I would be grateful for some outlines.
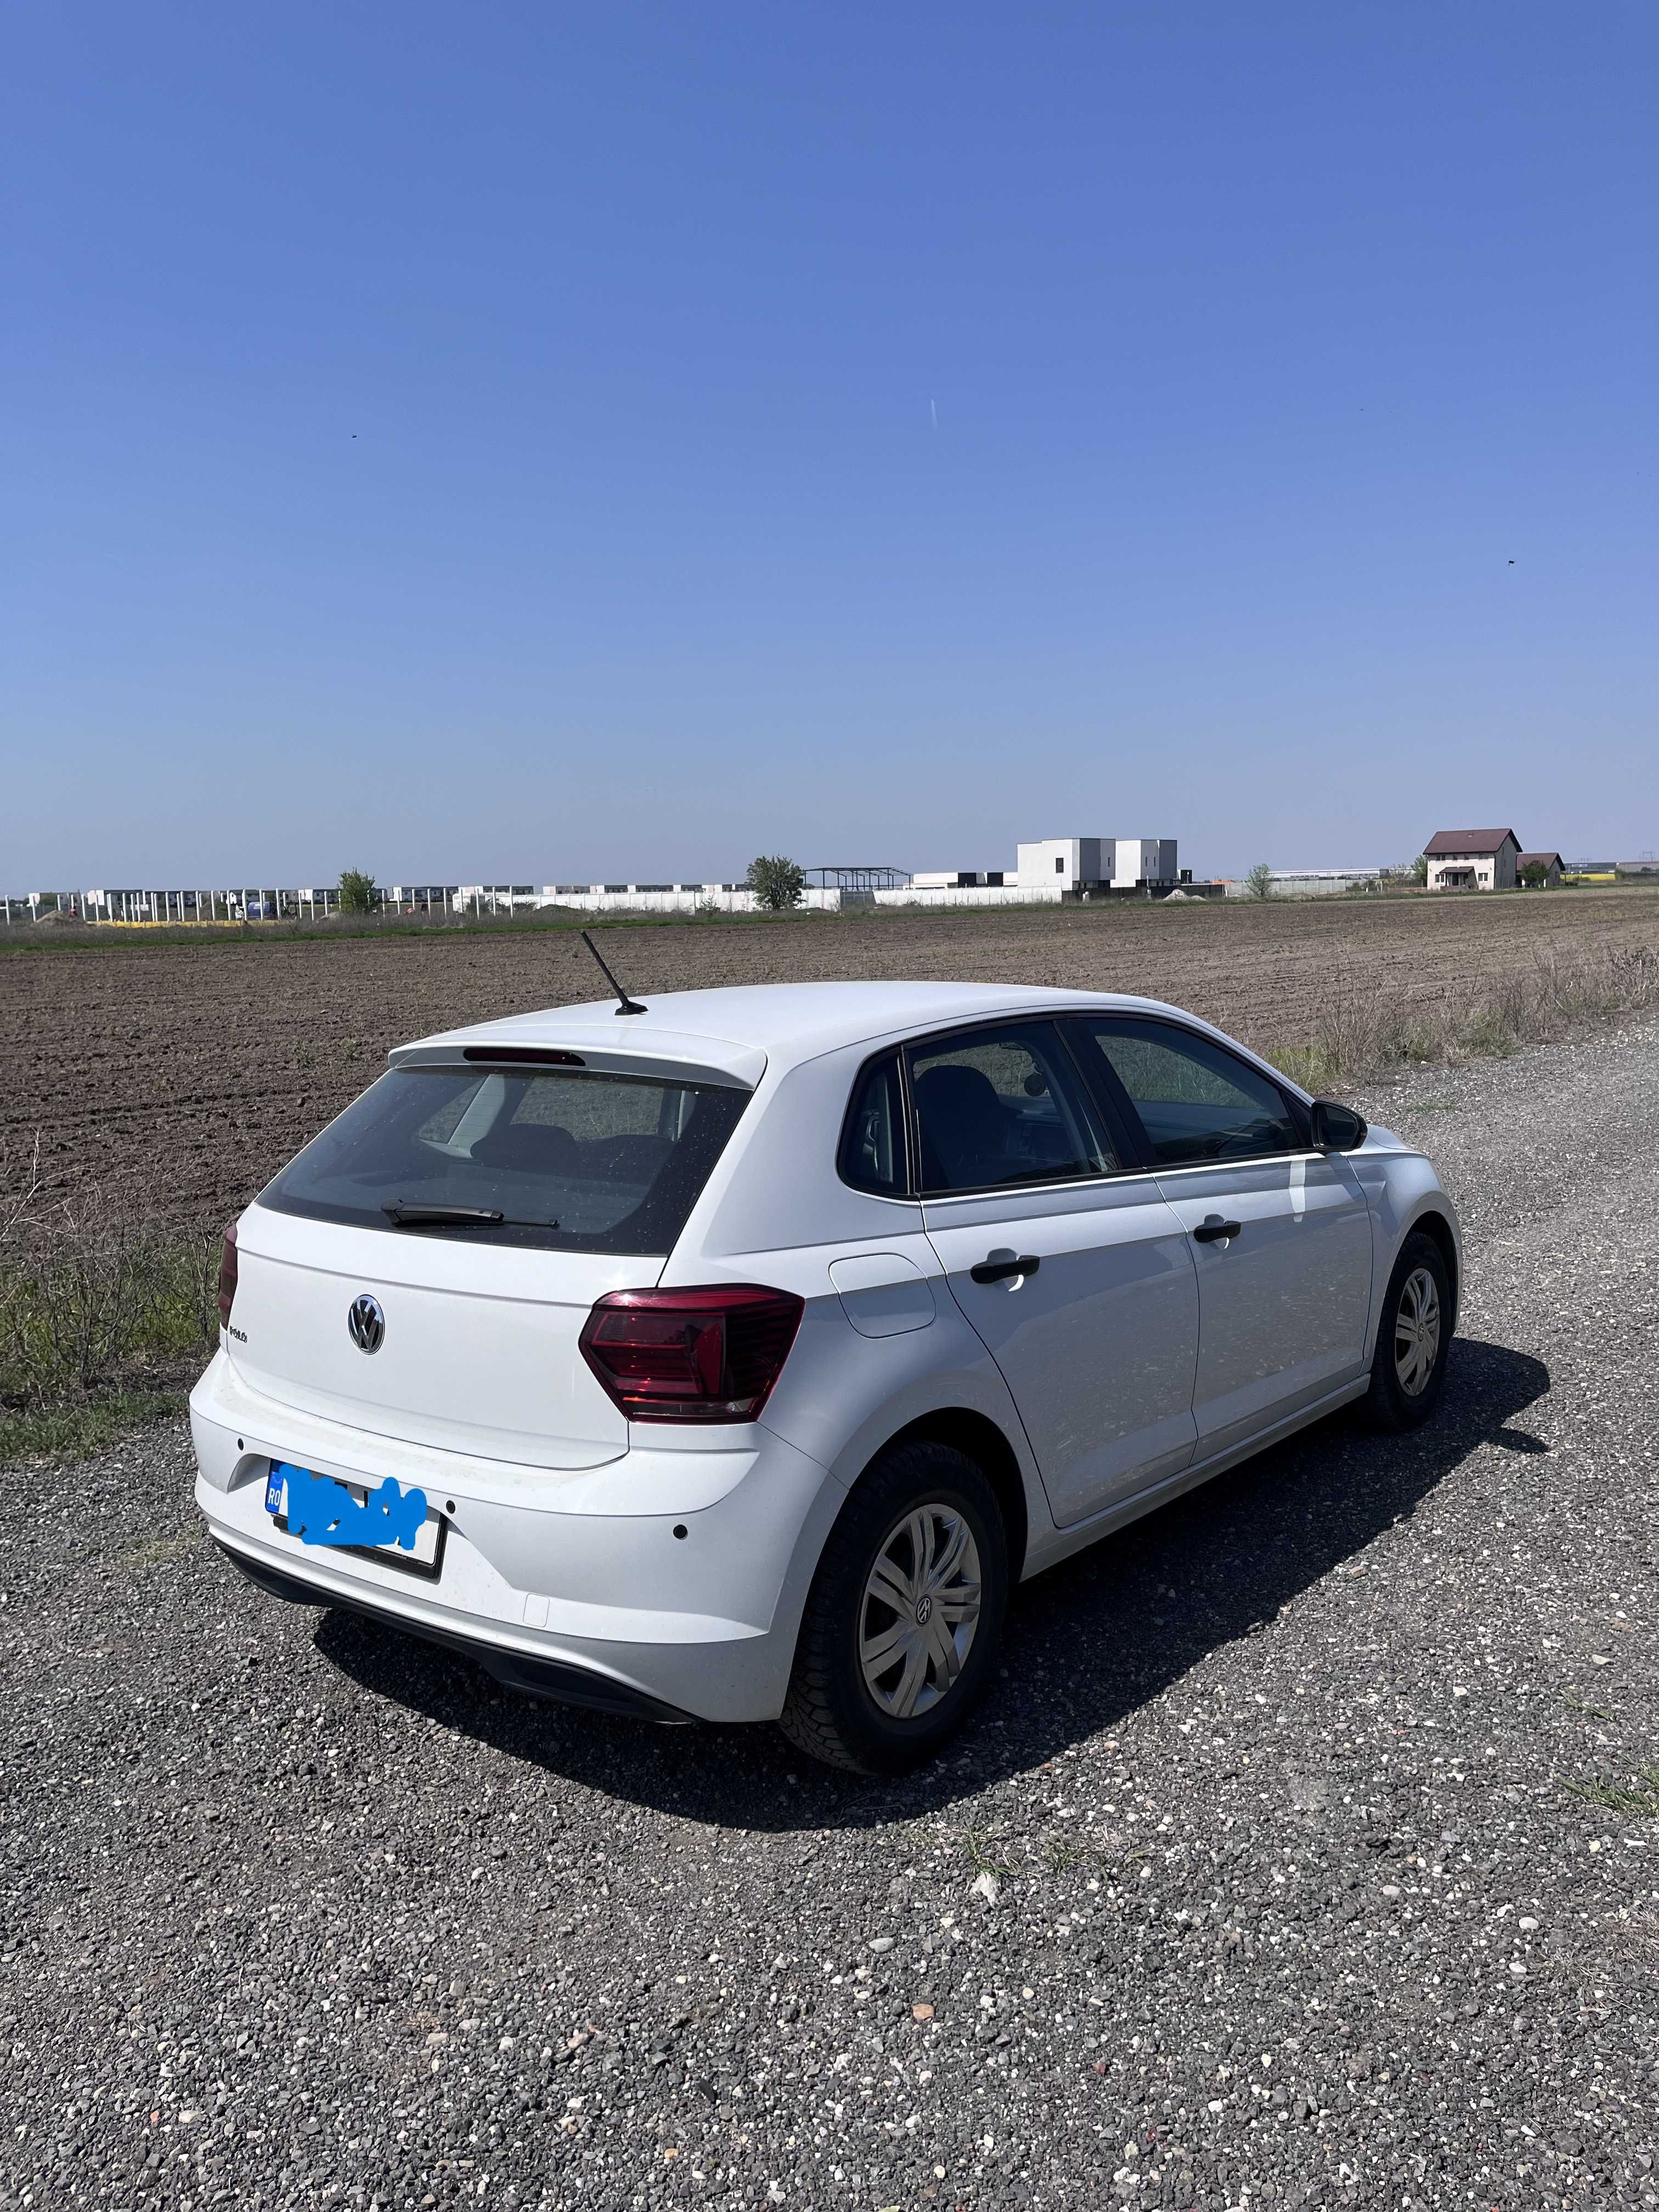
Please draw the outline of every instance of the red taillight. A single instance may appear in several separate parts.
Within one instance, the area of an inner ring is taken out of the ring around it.
[[[218,1279],[217,1303],[222,1328],[228,1324],[238,1284],[238,1254],[236,1229],[234,1224],[224,1233]]]
[[[597,1302],[582,1332],[580,1346],[587,1362],[615,1403],[631,1420],[744,1422],[757,1419],[789,1354],[805,1304],[793,1294],[753,1285],[721,1285],[678,1290],[646,1290],[613,1293]]]

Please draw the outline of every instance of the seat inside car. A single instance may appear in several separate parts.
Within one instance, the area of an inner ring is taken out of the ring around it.
[[[494,1127],[472,1146],[471,1158],[487,1167],[543,1174],[569,1174],[577,1171],[580,1156],[578,1143],[568,1129],[555,1124],[517,1122]]]
[[[924,1185],[933,1188],[966,1188],[1000,1180],[1006,1158],[1009,1116],[994,1086],[981,1070],[962,1065],[944,1065],[927,1070],[916,1082],[915,1093]]]

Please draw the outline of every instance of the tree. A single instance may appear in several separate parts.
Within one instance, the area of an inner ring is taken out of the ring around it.
[[[1547,883],[1548,874],[1547,866],[1545,862],[1534,860],[1528,863],[1521,871],[1521,882],[1528,887],[1536,888],[1544,886]]]
[[[342,913],[367,914],[374,911],[378,902],[377,890],[373,874],[354,870],[346,870],[342,872],[339,881],[339,907]]]
[[[1419,854],[1411,864],[1408,872],[1411,880],[1419,886],[1426,885],[1428,872],[1428,861],[1426,854]]]
[[[1261,862],[1255,865],[1249,870],[1245,880],[1249,896],[1264,901],[1272,895],[1273,872],[1268,863]]]
[[[805,872],[799,864],[783,856],[760,856],[750,861],[745,884],[761,909],[778,913],[788,911],[799,905],[805,888]]]

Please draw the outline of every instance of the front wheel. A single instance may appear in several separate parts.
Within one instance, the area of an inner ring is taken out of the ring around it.
[[[897,1773],[934,1755],[962,1725],[986,1688],[1006,1607],[1009,1572],[1007,1541],[994,1494],[981,1469],[966,1455],[942,1444],[920,1442],[896,1448],[867,1470],[851,1492],[826,1545],[807,1600],[788,1696],[779,1725],[800,1748],[830,1765],[873,1773]]]
[[[1437,1243],[1426,1234],[1416,1231],[1407,1237],[1391,1275],[1380,1319],[1369,1390],[1360,1407],[1372,1426],[1397,1433],[1418,1427],[1435,1413],[1443,1392],[1451,1331],[1450,1286],[1444,1259]]]

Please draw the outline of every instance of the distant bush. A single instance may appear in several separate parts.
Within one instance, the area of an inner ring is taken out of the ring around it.
[[[1272,894],[1273,872],[1269,864],[1262,862],[1255,865],[1248,872],[1245,880],[1249,896],[1264,901]]]
[[[339,908],[342,913],[367,914],[374,911],[379,902],[376,884],[373,875],[355,870],[343,871],[339,879]]]
[[[799,904],[805,885],[805,872],[799,864],[783,856],[760,856],[750,861],[745,884],[762,909],[773,912],[787,912]]]

